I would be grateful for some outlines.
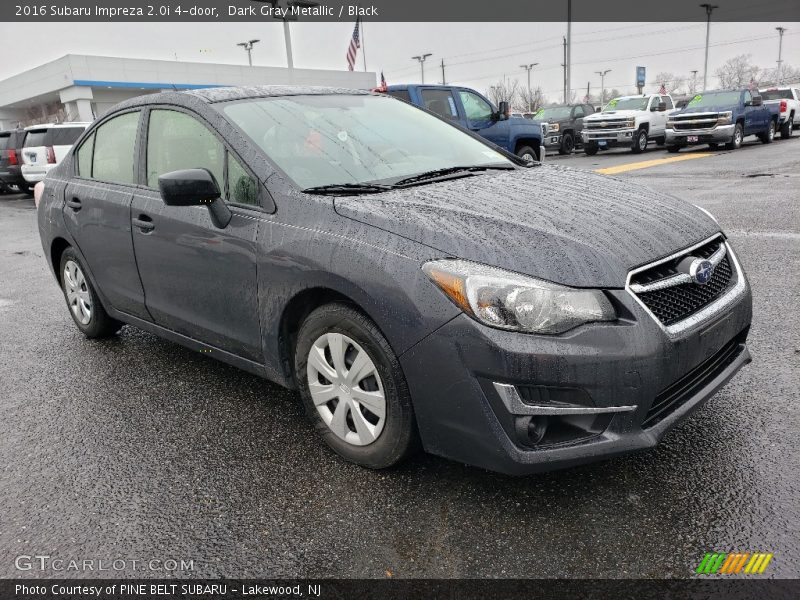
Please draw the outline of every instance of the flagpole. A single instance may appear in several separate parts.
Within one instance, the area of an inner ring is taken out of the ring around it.
[[[364,72],[367,72],[366,57],[365,44],[364,27],[364,23],[361,19],[361,38],[362,56],[363,62]]]

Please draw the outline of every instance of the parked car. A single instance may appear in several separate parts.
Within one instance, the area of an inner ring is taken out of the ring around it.
[[[581,144],[581,135],[584,117],[594,114],[594,108],[587,104],[565,104],[541,108],[534,116],[534,120],[539,122],[546,123],[546,133],[545,144],[547,148],[556,148],[561,155],[571,154],[575,148]]]
[[[646,150],[649,141],[654,141],[660,145],[664,144],[667,114],[675,108],[671,95],[645,94],[634,96],[625,96],[612,99],[601,111],[584,118],[582,135],[584,152],[589,155],[594,155],[601,149],[620,146],[629,147],[635,153],[640,153]]]
[[[89,124],[85,122],[65,123],[29,126],[26,130],[22,152],[22,175],[30,188],[37,182],[43,180],[50,170],[60,163]]]
[[[778,105],[779,109],[779,118],[778,129],[783,139],[787,139],[792,137],[794,129],[800,127],[800,89],[789,87],[778,87],[776,88],[764,89],[759,92],[765,105]]]
[[[21,169],[21,158],[22,144],[25,134],[24,129],[13,129],[15,130],[0,131],[0,182],[7,189],[15,187],[22,191],[28,191],[29,186],[22,176]]]
[[[395,464],[420,444],[433,454],[516,475],[569,466],[652,446],[675,424],[700,405],[751,359],[745,344],[752,313],[750,288],[738,259],[716,220],[703,210],[660,192],[588,172],[523,161],[446,121],[383,94],[320,88],[246,87],[159,93],[125,101],[91,126],[65,160],[47,176],[37,212],[42,246],[77,328],[90,338],[114,335],[125,322],[297,390],[309,416],[326,443],[344,458],[373,469]]]
[[[540,125],[534,124],[525,119],[509,119],[510,111],[507,102],[501,102],[498,108],[479,93],[469,88],[454,86],[428,85],[394,85],[387,88],[388,94],[429,110],[445,119],[470,130],[509,152],[529,160],[543,160],[544,155],[541,151],[544,134]]]
[[[675,153],[688,145],[707,144],[714,149],[723,143],[728,150],[738,149],[746,136],[755,135],[764,143],[771,143],[777,130],[779,109],[778,105],[764,105],[761,97],[752,93],[748,88],[739,90],[713,91],[697,94],[684,109],[671,114],[667,123],[666,136],[667,151]]]

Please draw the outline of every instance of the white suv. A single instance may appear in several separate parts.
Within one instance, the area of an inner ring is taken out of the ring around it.
[[[612,99],[600,112],[586,116],[583,121],[582,139],[585,153],[593,156],[600,149],[623,146],[630,147],[635,154],[645,151],[650,140],[656,141],[660,145],[664,145],[667,116],[674,108],[674,103],[670,95],[646,94],[633,96],[625,96]]]
[[[38,125],[27,127],[23,143],[21,172],[24,179],[32,185],[43,180],[49,171],[60,163],[67,154],[74,143],[91,123],[85,122],[66,122],[68,123]]]

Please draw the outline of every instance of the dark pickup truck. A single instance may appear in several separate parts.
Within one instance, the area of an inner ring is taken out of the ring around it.
[[[499,107],[495,107],[489,100],[474,90],[457,86],[427,85],[394,85],[387,88],[385,93],[424,108],[451,122],[461,125],[509,152],[529,160],[542,160],[544,156],[542,143],[544,135],[543,124],[534,122],[528,119],[509,119],[510,111],[506,102],[501,102]]]
[[[716,148],[723,143],[728,150],[739,149],[745,136],[755,135],[764,143],[772,143],[778,126],[780,108],[776,105],[765,105],[761,96],[748,89],[704,92],[694,96],[683,110],[669,114],[665,135],[668,152],[677,152],[682,148],[690,145],[707,144],[712,148]]]
[[[546,124],[546,136],[544,141],[546,148],[556,148],[561,155],[571,154],[576,147],[581,141],[581,132],[583,128],[583,118],[594,113],[594,108],[587,104],[563,104],[539,109],[532,117],[534,121]]]

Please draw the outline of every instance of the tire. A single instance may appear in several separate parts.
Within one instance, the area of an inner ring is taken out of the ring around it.
[[[517,150],[516,155],[521,158],[525,160],[534,161],[539,161],[539,154],[532,147],[528,146],[522,146]]]
[[[648,142],[648,135],[646,129],[639,129],[636,134],[633,142],[632,149],[633,153],[638,154],[643,152],[646,150]]]
[[[571,132],[566,132],[562,137],[561,144],[558,151],[560,155],[569,155],[573,152],[575,147],[575,143],[574,138]]]
[[[109,337],[117,333],[123,324],[107,314],[98,297],[92,283],[86,274],[86,270],[81,261],[73,249],[69,247],[62,254],[59,266],[59,271],[62,289],[70,314],[79,330],[89,339]]]
[[[708,145],[710,149],[715,150],[719,148],[719,144],[717,143],[709,143]]]
[[[657,146],[664,146],[666,143],[666,138],[663,136],[662,136],[656,139]]]
[[[735,150],[740,148],[742,143],[743,137],[743,128],[741,123],[736,123],[732,139],[730,142],[726,143],[725,148],[729,150]]]
[[[595,144],[585,144],[583,149],[585,154],[589,156],[593,156],[597,154],[599,150],[599,146]]]
[[[793,125],[794,115],[791,115],[782,125],[780,130],[781,138],[784,139],[790,139],[793,135]]]
[[[770,121],[768,129],[766,133],[760,136],[760,141],[765,144],[771,144],[774,140],[776,128],[775,121]]]
[[[419,443],[411,397],[399,361],[377,326],[367,317],[348,305],[335,303],[316,308],[306,319],[299,330],[295,351],[295,377],[308,416],[327,445],[342,457],[361,466],[373,469],[387,468],[400,462],[418,447]],[[362,375],[355,381],[347,378],[356,360],[360,361]],[[364,402],[358,402],[357,397],[369,398],[370,407]]]
[[[671,153],[677,153],[680,151],[681,147],[676,145],[670,145],[666,146],[667,151]]]

